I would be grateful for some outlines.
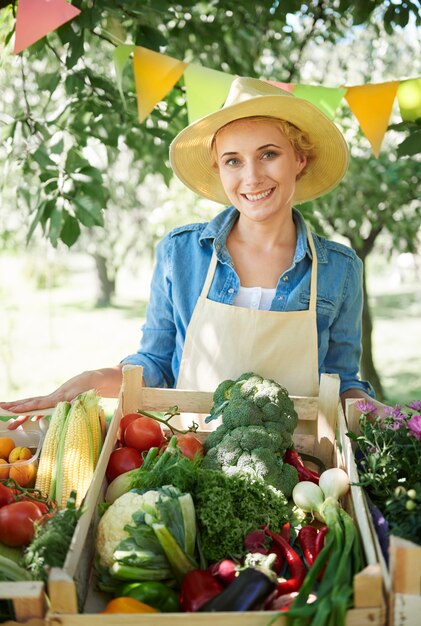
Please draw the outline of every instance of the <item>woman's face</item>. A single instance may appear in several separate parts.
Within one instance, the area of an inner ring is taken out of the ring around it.
[[[231,203],[245,216],[255,221],[265,221],[286,208],[290,209],[297,176],[306,165],[306,156],[296,154],[292,146],[275,122],[262,120],[245,120],[236,121],[220,131],[217,135],[215,144],[219,173],[223,187]]]

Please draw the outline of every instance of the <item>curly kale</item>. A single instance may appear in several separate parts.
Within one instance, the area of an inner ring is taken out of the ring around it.
[[[244,544],[244,537],[251,531],[266,525],[270,527],[274,532],[279,532],[285,522],[289,520],[290,514],[286,499],[283,494],[260,478],[256,478],[240,473],[229,475],[223,472],[203,469],[199,469],[197,475],[197,481],[194,492],[194,498],[200,537],[200,544],[203,555],[208,561],[216,561],[226,558],[241,558],[247,553]]]
[[[297,471],[292,466],[283,463],[283,457],[287,449],[293,446],[292,436],[298,421],[297,413],[286,389],[274,381],[260,376],[254,373],[245,373],[235,381],[227,380],[222,382],[215,391],[210,415],[207,422],[222,416],[222,424],[208,436],[205,442],[205,455],[202,466],[208,469],[221,470],[230,475],[240,472],[244,472],[256,478],[260,478],[282,492],[286,497],[290,496],[295,485],[298,481]]]

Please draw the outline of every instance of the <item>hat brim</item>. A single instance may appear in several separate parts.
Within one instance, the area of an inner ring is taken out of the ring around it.
[[[309,102],[285,92],[285,96],[275,95],[258,96],[230,106],[225,107],[194,122],[179,133],[170,146],[170,163],[175,174],[187,187],[202,196],[225,205],[231,204],[223,188],[217,171],[213,165],[213,159],[211,147],[213,137],[218,130],[230,122],[239,119],[257,116],[266,116],[286,120],[306,132],[315,149],[315,158],[308,165],[303,176],[297,181],[293,200],[296,204],[314,199],[330,191],[340,182],[347,170],[349,159],[348,147],[342,134],[332,121],[317,108]]]

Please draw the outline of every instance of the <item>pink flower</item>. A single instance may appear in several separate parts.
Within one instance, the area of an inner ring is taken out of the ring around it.
[[[416,414],[411,417],[407,424],[412,433],[417,439],[421,441],[421,416],[420,414]]]
[[[414,401],[406,405],[407,407],[416,411],[421,411],[421,400],[416,400],[418,401]]]
[[[357,409],[362,413],[365,414],[375,413],[377,409],[376,408],[375,406],[368,401],[364,400],[358,400],[356,404]]]

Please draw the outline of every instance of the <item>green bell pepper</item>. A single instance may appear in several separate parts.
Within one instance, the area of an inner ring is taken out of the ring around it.
[[[122,596],[131,597],[139,601],[149,605],[161,612],[180,612],[179,594],[175,590],[160,582],[156,581],[145,581],[137,583],[130,583],[123,585],[116,590],[116,596]]]

